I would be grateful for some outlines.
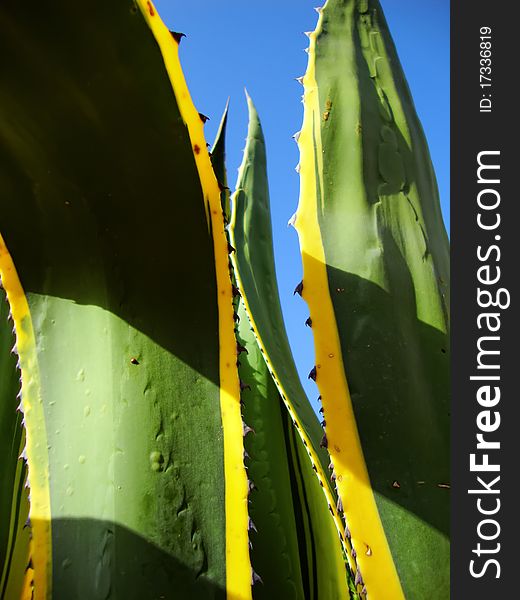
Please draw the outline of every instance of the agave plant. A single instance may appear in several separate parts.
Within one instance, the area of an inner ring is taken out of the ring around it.
[[[299,138],[301,195],[294,223],[300,239],[304,276],[296,291],[308,302],[317,362],[310,374],[320,389],[324,420],[320,424],[298,378],[283,321],[274,267],[265,142],[258,115],[249,96],[249,132],[235,191],[230,195],[225,164],[226,110],[210,154],[203,132],[205,118],[193,105],[180,67],[178,48],[182,35],[166,28],[150,0],[92,1],[86,9],[60,0],[32,5],[6,0],[0,9],[0,50],[6,59],[0,92],[0,442],[0,597],[4,600],[66,598],[229,598],[359,599],[446,598],[449,592],[448,492],[448,246],[426,143],[380,7],[376,1],[327,0],[310,39],[308,68],[304,78],[304,124]]]

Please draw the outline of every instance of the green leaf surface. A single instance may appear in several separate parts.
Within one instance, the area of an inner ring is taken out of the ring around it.
[[[225,143],[226,131],[229,107],[229,100],[228,98],[211,151],[211,160],[217,180],[221,189],[221,201],[225,222],[229,223],[231,217],[230,202],[230,193],[228,185],[227,171],[225,165],[226,156]]]
[[[250,326],[244,306],[240,302],[238,334],[240,342],[247,350],[247,355],[241,354],[239,372],[243,384],[248,386],[242,393],[244,422],[254,430],[247,434],[245,445],[248,455],[248,474],[255,487],[250,495],[250,515],[256,530],[250,531],[252,566],[262,579],[262,583],[254,586],[253,597],[260,600],[275,597],[302,599],[338,600],[349,598],[346,565],[340,540],[323,491],[312,467],[308,454],[281,398]]]
[[[244,423],[254,430],[246,435],[245,447],[249,457],[246,461],[248,468],[248,476],[255,487],[250,494],[250,515],[256,530],[250,530],[252,566],[263,581],[254,587],[254,598],[269,598],[278,593],[282,597],[290,599],[304,598],[300,553],[298,542],[298,526],[291,482],[292,463],[286,442],[285,421],[283,416],[286,412],[252,331],[242,301],[237,312],[240,319],[238,327],[238,339],[248,352],[240,355],[239,375],[245,388],[242,393]]]
[[[293,419],[306,422],[323,461],[326,452],[318,447],[323,432],[300,384],[287,340],[280,306],[274,266],[264,138],[256,110],[248,96],[250,122],[244,158],[234,199],[232,227],[233,241],[236,247],[236,267],[244,300],[239,301],[237,330],[239,342],[248,352],[241,354],[239,372],[244,388],[242,393],[244,422],[255,431],[246,436],[246,448],[249,454],[248,474],[256,489],[250,494],[250,514],[258,531],[250,533],[252,545],[251,557],[253,567],[263,579],[263,585],[254,586],[254,597],[260,599],[273,597],[339,600],[349,598],[346,560],[331,512],[331,507],[322,487],[329,483],[317,477],[318,466],[311,458]],[[278,374],[284,390],[297,394],[295,401],[290,395],[282,400],[279,384],[275,380]],[[270,348],[279,362],[271,362]]]
[[[19,597],[22,589],[25,569],[29,554],[29,530],[24,531],[28,515],[27,491],[24,487],[26,476],[26,468],[23,460],[19,458],[23,450],[24,442],[24,435],[22,423],[22,414],[17,408],[20,401],[17,397],[20,390],[20,373],[16,365],[15,340],[12,321],[8,319],[9,310],[4,291],[0,287],[0,471],[0,598],[4,599]]]
[[[302,198],[296,221],[302,244],[304,271],[315,274],[322,267],[316,253],[306,245],[312,214],[316,215],[323,249],[329,296],[338,333],[343,363],[363,454],[379,514],[405,596],[414,599],[445,599],[449,594],[449,462],[450,440],[449,415],[449,245],[441,214],[437,187],[426,142],[400,63],[378,1],[328,0],[321,12],[319,23],[311,38],[309,66],[304,80],[306,121],[299,144],[302,154]],[[325,303],[308,293],[315,336],[319,336],[319,318],[326,310]],[[326,421],[335,420],[342,397],[324,397]],[[329,437],[329,447],[341,446],[341,432],[334,438]],[[356,497],[348,498],[348,489],[344,498],[355,512]],[[355,533],[363,541],[363,523]],[[360,469],[352,467],[353,477],[358,477]],[[314,190],[305,184],[315,180]],[[375,563],[363,556],[366,565]]]
[[[0,230],[13,259],[28,301],[34,332],[46,438],[33,440],[48,451],[52,554],[50,587],[56,598],[219,598],[225,596],[226,554],[223,437],[219,399],[219,321],[213,244],[194,153],[157,45],[148,26],[133,1],[26,4],[10,1],[0,7],[0,51],[4,59],[0,97]]]
[[[323,433],[313,410],[302,387],[293,358],[283,320],[275,269],[269,196],[265,142],[259,118],[252,101],[248,95],[249,121],[247,141],[233,199],[233,213],[231,227],[231,242],[237,251],[234,257],[236,276],[258,339],[284,400],[290,403],[304,431],[312,444],[312,449],[324,468],[328,465],[327,453],[318,446]]]

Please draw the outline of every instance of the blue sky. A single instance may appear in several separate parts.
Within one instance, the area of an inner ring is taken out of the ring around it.
[[[305,72],[307,39],[302,32],[315,29],[317,17],[314,7],[322,3],[318,0],[155,0],[156,7],[169,28],[187,34],[181,44],[181,60],[192,97],[199,111],[211,118],[205,125],[207,141],[212,143],[227,97],[231,97],[227,141],[227,157],[230,186],[235,182],[247,131],[247,110],[244,93],[246,87],[258,110],[266,139],[276,265],[284,316],[295,359],[305,387],[313,404],[318,394],[315,384],[305,378],[315,362],[311,331],[303,325],[308,315],[305,302],[291,292],[302,277],[297,233],[286,223],[297,207],[299,188],[298,176],[294,169],[300,157],[292,135],[302,127],[303,107],[300,101],[303,88],[294,79]],[[449,228],[449,0],[380,0],[387,19],[427,137],[439,185],[444,218]]]

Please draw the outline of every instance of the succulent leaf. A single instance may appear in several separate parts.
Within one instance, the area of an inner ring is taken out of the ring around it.
[[[29,509],[26,482],[27,469],[24,460],[20,457],[24,450],[25,440],[22,422],[23,415],[19,408],[20,375],[17,365],[17,356],[14,350],[15,340],[4,291],[0,287],[0,442],[1,446],[0,459],[0,598],[22,598],[24,584],[31,576],[25,576],[25,568],[29,561],[29,529],[26,525]]]
[[[265,146],[259,118],[251,99],[247,97],[249,112],[249,127],[245,150],[233,203],[233,211],[230,231],[236,251],[232,258],[242,293],[239,309],[238,336],[248,352],[239,369],[241,380],[247,382],[251,389],[243,392],[244,419],[257,433],[246,441],[249,456],[248,471],[258,488],[251,500],[251,514],[259,531],[253,536],[252,563],[261,575],[265,571],[264,586],[254,596],[260,598],[272,596],[284,588],[283,597],[328,598],[349,598],[347,565],[343,545],[349,554],[350,549],[336,505],[336,500],[322,465],[328,463],[327,453],[319,445],[323,432],[302,388],[288,344],[279,301],[273,253]]]
[[[231,217],[230,206],[230,192],[228,186],[227,171],[225,165],[226,156],[225,151],[225,140],[229,106],[229,100],[228,98],[211,151],[211,160],[219,186],[221,189],[221,200],[225,223],[229,223]]]
[[[283,402],[250,325],[243,303],[240,301],[238,335],[249,352],[239,369],[241,379],[248,382],[249,388],[242,392],[244,421],[254,429],[255,434],[247,437],[245,444],[248,455],[248,475],[257,488],[250,498],[250,515],[255,525],[255,532],[250,534],[252,546],[251,558],[254,569],[261,575],[264,584],[253,590],[253,597],[259,599],[276,597],[339,600],[349,598],[346,567],[342,546],[328,508],[327,501],[313,468],[308,454]]]
[[[442,220],[436,184],[426,142],[388,29],[378,1],[328,0],[320,13],[317,28],[310,36],[309,61],[304,80],[304,124],[299,138],[301,190],[295,224],[300,240],[304,272],[302,295],[309,305],[316,351],[315,379],[320,391],[327,425],[327,440],[339,492],[359,565],[358,590],[363,586],[370,598],[446,598],[449,594],[449,496],[438,484],[449,480],[449,385],[448,324],[449,244]]]
[[[306,396],[297,373],[284,325],[276,279],[272,240],[266,160],[265,143],[258,115],[251,99],[248,95],[249,125],[246,146],[233,198],[232,217],[230,228],[231,242],[236,251],[232,256],[237,281],[243,296],[245,308],[258,341],[276,384],[293,420],[297,422],[302,436],[325,482],[324,468],[328,463],[327,453],[318,447],[322,432],[313,410]]]
[[[132,597],[139,589],[154,597],[169,597],[174,587],[180,598],[251,598],[251,573],[248,547],[247,478],[244,467],[231,286],[219,188],[206,148],[202,121],[192,103],[180,67],[177,42],[163,24],[151,2],[92,2],[86,10],[66,2],[30,7],[10,0],[0,8],[0,48],[6,60],[0,129],[1,228],[0,271],[14,319],[21,368],[31,494],[32,556],[35,598],[66,597]]]

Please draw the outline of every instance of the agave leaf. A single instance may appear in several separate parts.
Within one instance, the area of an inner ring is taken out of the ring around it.
[[[227,172],[225,166],[226,155],[225,152],[225,140],[229,106],[229,98],[228,98],[211,151],[211,160],[219,186],[221,189],[221,203],[225,222],[229,224],[230,218],[230,192],[228,186]]]
[[[236,251],[232,256],[237,281],[243,296],[245,308],[276,384],[293,420],[297,422],[314,460],[321,468],[328,464],[326,451],[319,447],[322,432],[314,412],[306,396],[298,376],[284,325],[276,279],[272,240],[266,160],[265,143],[259,119],[251,98],[247,96],[249,112],[249,125],[246,146],[233,198],[232,220],[230,225],[231,243]]]
[[[321,11],[316,30],[310,36],[309,61],[304,83],[304,123],[300,137],[301,191],[295,225],[299,235],[304,269],[303,296],[309,305],[316,350],[316,381],[322,396],[330,452],[361,576],[370,598],[446,598],[449,594],[449,496],[444,484],[449,481],[449,387],[448,320],[449,248],[427,145],[387,26],[377,1],[328,0]]]
[[[0,598],[16,598],[21,596],[25,578],[25,571],[29,558],[29,529],[25,528],[28,515],[27,491],[24,486],[26,478],[26,469],[24,461],[20,458],[25,443],[21,412],[17,408],[19,401],[17,397],[20,387],[20,376],[16,365],[15,338],[12,329],[12,323],[8,319],[9,310],[3,289],[0,289],[0,441],[1,447],[0,458]]]
[[[254,570],[261,576],[263,585],[254,586],[253,597],[259,599],[275,597],[340,600],[349,598],[346,567],[342,546],[324,494],[312,466],[309,456],[281,398],[248,320],[242,301],[238,311],[239,318],[238,335],[240,342],[247,350],[247,355],[241,355],[239,371],[244,388],[242,394],[244,422],[254,430],[247,434],[245,445],[248,455],[248,475],[255,487],[250,496],[250,516],[256,528],[250,535],[252,545],[251,558]]]
[[[285,408],[281,403],[277,389],[268,370],[248,321],[242,301],[237,312],[240,319],[237,337],[248,353],[241,354],[239,372],[244,388],[242,394],[244,423],[253,431],[246,429],[245,446],[247,453],[248,477],[254,487],[250,495],[250,516],[252,520],[252,529],[250,533],[252,567],[262,580],[262,584],[254,587],[254,598],[272,597],[276,593],[285,598],[303,598],[304,593],[298,536],[298,526],[291,486],[291,461],[288,453],[283,415]]]
[[[347,567],[342,542],[348,547],[335,499],[320,462],[325,459],[326,451],[319,447],[323,432],[301,386],[288,344],[279,302],[273,255],[265,148],[265,144],[258,115],[252,102],[248,96],[249,124],[247,141],[234,199],[231,229],[235,271],[242,295],[238,311],[238,340],[248,353],[241,356],[239,370],[244,389],[242,393],[244,421],[255,431],[246,437],[246,447],[249,454],[248,473],[256,488],[250,498],[250,513],[258,530],[251,534],[253,567],[262,577],[264,585],[254,588],[254,598],[266,598],[281,595],[294,598],[348,598]],[[269,349],[278,362],[272,363]],[[296,395],[294,401],[287,390]]]
[[[220,203],[220,193],[206,148],[201,120],[190,99],[178,60],[177,41],[161,22],[151,2],[95,1],[86,7],[61,1],[33,7],[8,0],[0,9],[0,48],[6,64],[0,101],[0,212],[1,218],[0,271],[14,318],[22,377],[22,400],[26,423],[33,539],[31,546],[35,598],[160,597],[213,598],[247,599],[251,596],[247,528],[247,479],[243,464],[243,442],[227,248]]]

